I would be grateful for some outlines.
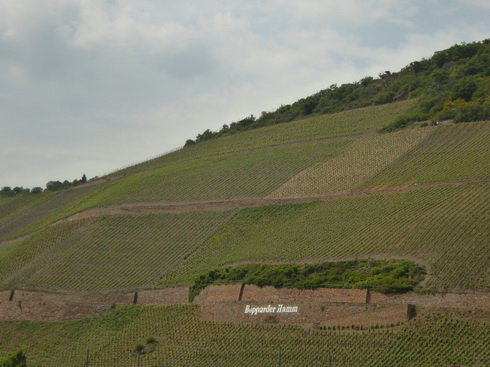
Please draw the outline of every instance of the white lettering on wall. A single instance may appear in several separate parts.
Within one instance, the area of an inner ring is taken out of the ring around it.
[[[298,311],[298,306],[285,306],[282,304],[278,304],[280,305],[274,306],[270,305],[266,306],[251,307],[250,305],[246,305],[245,308],[244,313],[247,314],[254,316],[259,314],[280,313],[297,313]]]

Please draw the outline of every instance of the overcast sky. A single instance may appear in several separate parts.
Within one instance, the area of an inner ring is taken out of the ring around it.
[[[293,102],[333,85],[357,81],[366,76],[376,76],[384,70],[397,71],[412,61],[431,56],[434,52],[462,42],[480,41],[490,37],[490,2],[486,0],[216,0],[0,0],[0,186],[44,187],[47,181],[98,176],[182,146],[184,142],[207,129],[218,130],[222,125]]]

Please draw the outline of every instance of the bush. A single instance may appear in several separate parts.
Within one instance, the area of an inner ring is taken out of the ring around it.
[[[137,343],[134,348],[134,352],[142,354],[145,348],[145,345],[141,343]]]
[[[3,358],[0,358],[0,367],[26,367],[27,365],[27,361],[26,356],[22,350],[15,352],[8,356]]]
[[[429,119],[429,115],[427,113],[419,112],[413,112],[402,116],[389,125],[379,130],[380,133],[391,132],[404,128],[410,124],[408,123],[419,121],[425,121]]]
[[[470,104],[462,105],[457,108],[456,113],[454,118],[454,122],[458,123],[461,122],[465,122],[478,121],[479,119],[480,112],[480,108],[478,104],[472,103]]]
[[[424,278],[425,271],[420,265],[404,260],[354,260],[350,261],[329,262],[314,264],[287,264],[283,265],[253,264],[215,269],[198,277],[189,290],[189,297],[191,302],[202,289],[211,284],[233,284],[237,283],[252,284],[259,286],[268,286],[307,289],[314,289],[322,287],[329,288],[354,288],[369,289],[385,293],[400,293],[412,290],[415,285]]]
[[[468,79],[463,79],[456,83],[451,90],[450,94],[450,98],[453,100],[462,99],[466,101],[470,101],[474,92],[476,91],[477,87],[476,83],[472,80]]]
[[[467,122],[489,120],[490,118],[490,99],[482,103],[472,102],[465,104],[459,105],[455,110],[454,122]]]

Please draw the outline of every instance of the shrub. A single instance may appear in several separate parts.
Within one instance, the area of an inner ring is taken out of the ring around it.
[[[0,367],[26,367],[27,365],[27,361],[25,353],[21,350],[18,351],[13,353],[6,357],[2,358],[0,358]]]
[[[417,283],[423,279],[425,272],[421,266],[405,260],[355,260],[351,261],[328,262],[316,264],[285,264],[281,265],[253,264],[215,269],[198,277],[189,290],[189,297],[191,302],[202,289],[211,284],[231,284],[238,283],[265,286],[283,287],[305,289],[314,289],[322,287],[329,288],[354,288],[369,289],[385,293],[400,293],[410,291]]]
[[[134,348],[134,352],[142,354],[145,348],[145,345],[141,343],[137,343]]]

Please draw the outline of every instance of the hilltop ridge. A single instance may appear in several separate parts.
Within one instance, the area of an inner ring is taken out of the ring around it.
[[[310,96],[301,99],[291,104],[282,105],[273,112],[264,112],[257,118],[252,115],[236,122],[224,125],[220,131],[213,132],[208,129],[196,137],[195,141],[191,139],[186,141],[186,145],[247,130],[296,120],[315,115],[338,112],[351,109],[375,105],[379,105],[407,99],[418,98],[417,104],[402,116],[387,122],[380,132],[393,131],[404,127],[415,121],[425,121],[430,120],[434,123],[441,120],[453,119],[457,122],[477,121],[490,119],[490,105],[489,101],[490,91],[490,38],[479,42],[457,44],[447,49],[435,52],[432,57],[412,62],[398,72],[384,71],[376,78],[368,76],[357,82],[343,84],[339,87],[335,84]]]

